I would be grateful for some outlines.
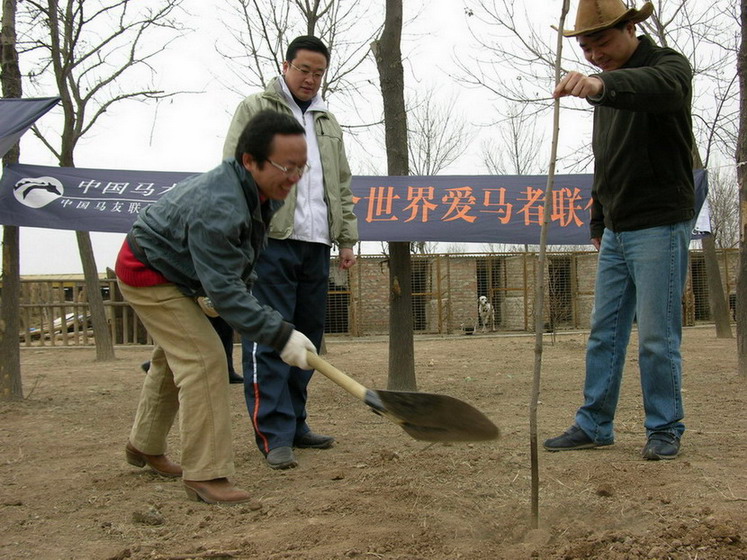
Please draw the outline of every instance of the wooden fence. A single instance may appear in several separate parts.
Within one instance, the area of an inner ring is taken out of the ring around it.
[[[458,255],[416,255],[412,261],[413,322],[416,333],[447,334],[483,333],[477,314],[477,297],[487,296],[495,311],[494,321],[486,331],[528,332],[533,329],[533,303],[537,256],[534,252]],[[70,346],[89,345],[94,343],[84,283],[82,276],[21,278],[19,343],[24,346]],[[388,330],[388,260],[384,257],[362,257],[351,271],[339,271],[334,265],[329,287],[326,332],[330,335],[362,336],[387,334]],[[550,330],[588,329],[593,301],[596,254],[591,252],[548,253],[546,272],[545,327]],[[123,299],[111,273],[100,284],[112,339],[116,345],[152,344],[152,340],[134,312]],[[685,325],[712,322],[703,254],[692,250],[686,293],[683,303]],[[734,307],[738,250],[721,250],[719,254],[719,265],[729,306]]]
[[[94,339],[89,310],[83,279],[75,276],[67,276],[58,278],[22,278],[20,298],[20,326],[19,341],[22,346],[71,346],[90,345],[94,343]],[[152,344],[152,340],[132,309],[122,298],[114,279],[107,278],[100,281],[101,290],[112,338],[115,344]]]

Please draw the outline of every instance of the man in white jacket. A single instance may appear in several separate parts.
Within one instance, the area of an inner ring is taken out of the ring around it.
[[[340,269],[348,269],[356,262],[352,247],[359,241],[350,185],[351,175],[338,122],[326,106],[319,92],[329,61],[329,50],[317,37],[301,35],[288,45],[281,76],[271,80],[265,91],[251,95],[240,103],[234,115],[224,146],[224,158],[233,155],[238,134],[249,119],[260,110],[269,109],[294,116],[305,128],[308,148],[308,168],[298,185],[271,221],[268,244],[257,265],[258,280],[252,291],[260,302],[277,310],[319,349],[324,331],[331,246],[338,245]],[[307,387],[313,371],[287,366],[274,349],[242,338],[245,396],[258,447],[265,455],[269,466],[276,469],[292,468],[298,465],[292,447],[325,449],[333,446],[334,438],[312,432],[306,422]]]

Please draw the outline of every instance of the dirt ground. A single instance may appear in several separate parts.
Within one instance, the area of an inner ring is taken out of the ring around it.
[[[686,432],[680,457],[674,461],[647,462],[639,456],[645,439],[635,350],[629,355],[617,421],[617,443],[610,448],[562,453],[539,452],[539,529],[531,529],[529,405],[534,357],[534,336],[479,335],[415,340],[419,390],[452,395],[476,405],[501,427],[502,438],[488,443],[436,445],[420,443],[318,374],[311,383],[309,409],[313,429],[336,437],[339,443],[331,450],[297,450],[300,468],[280,472],[269,469],[254,444],[240,386],[231,385],[237,484],[255,493],[262,508],[214,506],[188,501],[180,480],[169,480],[125,464],[124,449],[143,377],[139,364],[149,357],[149,348],[118,348],[115,363],[97,364],[92,348],[22,349],[25,401],[0,404],[0,559],[224,559],[233,558],[330,560],[339,559],[439,560],[466,559],[747,559],[747,380],[736,376],[736,340],[715,339],[714,328],[687,328],[684,337]],[[586,332],[546,338],[539,420],[539,442],[567,428],[580,401]],[[388,346],[386,340],[357,340],[329,339],[326,359],[370,388],[386,388]],[[179,459],[178,433],[172,429],[169,454]]]

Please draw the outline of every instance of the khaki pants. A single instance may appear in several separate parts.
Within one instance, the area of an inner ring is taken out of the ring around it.
[[[178,412],[182,452],[181,462],[184,480],[209,480],[234,475],[234,468],[226,355],[221,340],[205,315],[193,299],[186,297],[172,284],[164,284],[151,287],[134,287],[118,282],[123,295],[133,308],[155,342],[150,369],[143,386],[130,439],[131,444],[143,453],[155,455],[165,453],[167,435]]]

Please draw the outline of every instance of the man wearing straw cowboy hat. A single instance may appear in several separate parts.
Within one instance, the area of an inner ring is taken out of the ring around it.
[[[681,301],[687,272],[689,239],[694,212],[694,189],[692,169],[691,94],[692,71],[687,59],[673,50],[656,46],[648,37],[635,35],[635,25],[652,15],[653,7],[649,1],[639,10],[626,7],[621,0],[580,0],[574,30],[563,35],[576,37],[587,61],[600,71],[588,75],[573,71],[564,76],[553,92],[554,97],[572,96],[584,98],[594,106],[593,147],[595,163],[590,230],[592,242],[599,252],[594,309],[586,356],[585,402],[577,411],[573,425],[562,435],[546,440],[543,446],[550,451],[585,449],[611,445],[614,441],[613,420],[618,401],[627,346],[634,319],[638,325],[640,373],[647,438],[642,454],[646,460],[671,459],[677,457],[684,428],[681,389]]]

